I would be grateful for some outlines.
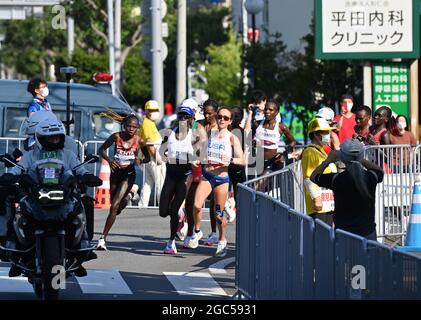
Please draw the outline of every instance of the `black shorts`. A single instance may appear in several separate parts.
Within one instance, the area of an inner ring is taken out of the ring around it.
[[[127,179],[130,189],[133,184],[134,184],[136,176],[136,172],[134,166],[129,166],[129,167],[115,171],[116,172],[111,172],[110,177],[110,184],[117,185],[118,185]]]
[[[166,175],[170,178],[175,181],[186,180],[187,178],[191,172],[191,165],[189,164],[177,164],[179,165],[173,164],[167,164],[167,168]]]

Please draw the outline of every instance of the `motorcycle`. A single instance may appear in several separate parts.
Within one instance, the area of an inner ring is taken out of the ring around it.
[[[86,220],[80,186],[95,187],[102,185],[102,180],[93,175],[76,176],[76,170],[85,165],[99,161],[98,156],[88,155],[81,164],[66,172],[56,163],[45,162],[37,166],[37,178],[35,179],[24,172],[20,175],[14,175],[7,173],[0,177],[0,185],[6,188],[6,215],[10,217],[7,240],[0,247],[6,254],[7,258],[28,280],[33,286],[35,294],[40,298],[48,300],[56,300],[66,278],[73,274],[78,275],[76,270],[81,270],[83,262],[87,261],[95,246],[91,245],[86,232]],[[10,155],[6,154],[0,157],[0,161],[5,163],[6,167],[18,167],[24,170]]]

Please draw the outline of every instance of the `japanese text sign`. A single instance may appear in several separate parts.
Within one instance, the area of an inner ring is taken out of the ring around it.
[[[316,57],[323,59],[372,59],[395,58],[417,58],[419,54],[419,0],[316,0]]]
[[[382,106],[389,106],[396,115],[403,114],[408,117],[409,116],[410,100],[410,81],[409,75],[410,71],[407,65],[402,63],[383,63],[381,64],[373,64],[373,110],[375,110]]]

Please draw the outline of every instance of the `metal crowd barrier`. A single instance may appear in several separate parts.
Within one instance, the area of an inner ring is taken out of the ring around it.
[[[319,220],[314,220],[292,208],[295,203],[294,192],[281,192],[270,195],[270,191],[261,186],[280,186],[281,182],[291,183],[291,168],[286,168],[278,172],[239,185],[238,190],[239,197],[236,227],[236,298],[263,299],[421,299],[421,258],[413,254],[399,251],[395,248],[340,230],[335,230]]]

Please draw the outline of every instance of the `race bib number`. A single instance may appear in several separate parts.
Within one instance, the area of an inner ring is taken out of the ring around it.
[[[321,188],[321,193],[322,207],[322,211],[333,211],[334,209],[334,196],[332,190],[324,188]]]

